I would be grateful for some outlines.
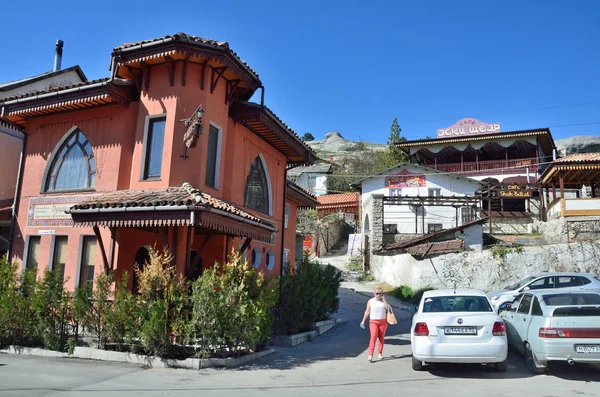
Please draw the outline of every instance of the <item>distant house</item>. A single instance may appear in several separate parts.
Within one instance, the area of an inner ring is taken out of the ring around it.
[[[334,164],[330,163],[325,163],[323,164],[319,164],[308,166],[292,168],[287,172],[288,179],[290,180],[303,189],[316,196],[321,195],[328,194],[328,179],[334,168]]]

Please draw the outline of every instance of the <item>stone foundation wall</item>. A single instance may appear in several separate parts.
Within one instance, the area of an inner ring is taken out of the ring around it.
[[[529,234],[537,232],[537,228],[535,225],[535,221],[531,218],[492,218],[492,230],[491,234],[502,235]],[[484,232],[489,233],[489,223],[485,223]]]
[[[524,277],[543,272],[587,272],[600,274],[600,240],[582,240],[569,243],[540,246],[532,246],[517,248],[495,247],[491,249],[450,254],[419,260],[408,254],[390,255],[372,255],[371,272],[377,280],[394,286],[407,285],[414,289],[426,287],[441,288],[472,288],[487,291],[501,288]]]
[[[383,237],[383,245],[410,240],[414,238],[424,236],[421,234],[406,234],[402,233],[404,234],[384,234]]]
[[[571,239],[600,239],[600,219],[578,220],[572,220],[567,217],[568,233],[568,237]]]

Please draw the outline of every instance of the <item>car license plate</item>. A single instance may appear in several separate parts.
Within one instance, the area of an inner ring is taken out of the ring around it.
[[[444,330],[445,335],[476,335],[477,333],[477,328],[475,327],[445,327]]]
[[[600,345],[576,345],[575,348],[577,353],[600,353]]]

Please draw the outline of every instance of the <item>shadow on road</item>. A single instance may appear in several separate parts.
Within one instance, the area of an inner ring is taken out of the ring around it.
[[[364,330],[359,327],[359,323],[366,306],[367,298],[345,288],[340,288],[340,296],[341,302],[339,316],[345,320],[333,329],[309,342],[290,348],[279,348],[275,353],[250,363],[238,369],[243,371],[261,369],[274,369],[285,370],[308,366],[317,362],[355,358],[365,353],[369,342],[369,332],[368,328]],[[400,320],[398,324],[388,326],[385,343],[391,345],[409,345],[411,340],[404,335],[410,331],[410,322]]]

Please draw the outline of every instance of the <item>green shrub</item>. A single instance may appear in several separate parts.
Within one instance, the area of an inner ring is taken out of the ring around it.
[[[198,356],[203,357],[219,355],[237,355],[250,351],[254,351],[266,345],[272,335],[273,317],[270,309],[278,300],[278,284],[276,280],[252,269],[238,253],[232,253],[228,262],[223,266],[216,264],[213,268],[205,270],[200,278],[193,282],[191,301],[192,306],[191,327],[191,336],[199,346]]]
[[[139,324],[140,312],[137,297],[127,289],[129,274],[124,272],[119,283],[116,287],[115,295],[111,310],[106,313],[106,334],[108,341],[117,344],[119,351],[125,350],[125,345],[130,344],[139,339],[140,334],[139,329]]]
[[[401,285],[394,290],[393,293],[394,296],[404,302],[408,302],[409,301],[413,298],[414,294],[414,293],[411,287],[405,285]]]
[[[72,307],[72,296],[64,287],[64,281],[59,271],[55,270],[45,270],[43,279],[35,283],[35,289],[34,293],[29,295],[31,306],[35,315],[37,329],[37,333],[41,338],[44,348],[52,350],[63,351],[66,343],[71,334],[71,324],[73,320]]]
[[[361,258],[355,259],[353,257],[346,267],[348,271],[358,272],[362,272],[364,270],[363,268],[363,264]]]
[[[94,289],[92,283],[88,282],[83,286],[76,289],[73,310],[76,318],[81,326],[89,332],[95,340],[99,349],[103,349],[107,342],[107,317],[110,317],[110,313],[112,309],[112,304],[111,300],[113,279],[112,272],[100,274],[95,281],[95,287]]]
[[[282,279],[282,288],[281,297],[276,309],[277,316],[276,331],[280,335],[292,334],[312,330],[315,321],[324,320],[332,313],[337,311],[339,307],[338,291],[341,278],[341,272],[333,266],[328,265],[324,266],[317,262],[313,262],[305,257],[297,266],[294,273],[285,275]]]
[[[375,281],[375,277],[371,274],[363,274],[357,279],[361,282],[368,282]]]
[[[180,357],[181,353],[180,346],[186,342],[188,321],[184,308],[187,303],[187,293],[188,289],[184,279],[177,271],[176,267],[172,265],[173,257],[166,249],[162,253],[151,248],[149,262],[143,265],[143,271],[136,267],[135,272],[139,279],[140,305],[140,337],[141,345],[147,353],[166,358]]]
[[[5,347],[12,344],[24,346],[30,346],[39,344],[39,339],[37,336],[37,331],[35,317],[30,303],[29,296],[34,293],[34,281],[35,275],[29,271],[19,277],[17,264],[8,261],[5,256],[0,259],[0,347]]]

